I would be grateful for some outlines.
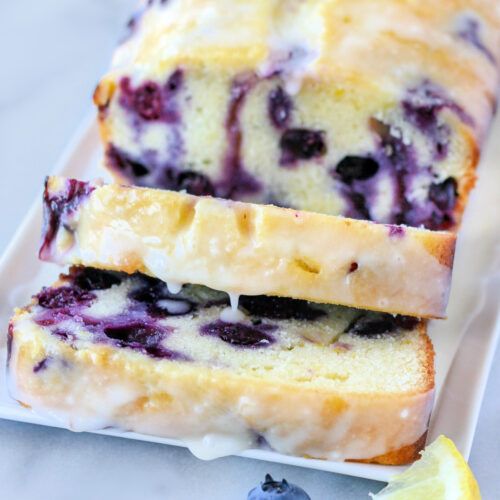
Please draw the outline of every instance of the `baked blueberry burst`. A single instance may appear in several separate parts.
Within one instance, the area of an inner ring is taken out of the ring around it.
[[[43,288],[26,308],[17,310],[9,326],[9,371],[12,395],[23,404],[55,416],[71,429],[82,430],[111,427],[183,439],[195,454],[206,458],[262,445],[286,453],[337,459],[374,459],[388,451],[383,440],[360,431],[374,419],[400,421],[402,410],[411,412],[410,424],[403,427],[375,426],[388,429],[386,439],[398,446],[403,435],[408,444],[417,442],[426,428],[432,394],[432,349],[425,333],[425,324],[416,319],[286,298],[262,296],[240,296],[238,308],[231,306],[228,294],[201,286],[184,285],[179,293],[172,293],[164,282],[138,273],[132,275],[74,266],[52,286]],[[348,445],[350,433],[364,435],[355,449]],[[414,373],[411,377],[401,377],[401,371]],[[375,398],[367,408],[366,399]]]
[[[45,288],[34,297],[36,305],[32,306],[33,321],[48,330],[53,335],[78,348],[78,341],[83,339],[81,329],[85,329],[85,338],[95,343],[109,344],[116,347],[133,349],[156,358],[194,361],[198,358],[196,344],[213,344],[215,349],[290,349],[305,341],[333,344],[340,335],[371,337],[384,334],[396,334],[401,325],[415,326],[417,321],[408,317],[365,312],[338,306],[313,304],[306,301],[288,298],[261,296],[242,296],[239,300],[239,310],[232,312],[228,295],[202,286],[187,285],[177,294],[171,293],[164,282],[138,273],[130,276],[122,273],[75,267],[62,278],[59,286]]]

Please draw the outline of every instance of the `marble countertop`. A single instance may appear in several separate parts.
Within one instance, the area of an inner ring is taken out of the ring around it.
[[[91,94],[99,77],[106,69],[112,49],[136,0],[43,0],[45,1],[0,2],[0,51],[3,69],[0,80],[0,222],[0,253],[4,250],[36,196],[40,193],[42,182],[84,116],[91,111]],[[301,485],[314,499],[368,499],[368,491],[377,492],[384,484],[356,478],[239,458],[227,458],[209,462],[198,461],[185,449],[88,434],[77,434],[66,431],[0,420],[0,497],[8,499],[110,499],[189,499],[244,500],[248,491],[268,473]],[[500,455],[500,442],[498,438],[500,407],[500,352],[497,352],[492,369],[469,462],[479,482],[484,499],[498,496],[499,482],[496,470]]]

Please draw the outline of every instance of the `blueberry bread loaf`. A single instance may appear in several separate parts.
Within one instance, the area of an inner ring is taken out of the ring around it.
[[[110,72],[103,77],[95,92],[108,169],[122,182],[275,205],[376,221],[437,229],[456,229],[474,179],[479,152],[495,107],[500,53],[500,8],[494,0],[442,0],[434,3],[403,0],[154,0],[147,2],[130,23],[130,33],[117,50]]]
[[[228,295],[200,286],[186,286],[174,296],[162,281],[138,274],[130,275],[87,268],[73,268],[53,286],[42,289],[29,306],[17,310],[9,326],[8,367],[11,394],[25,406],[50,415],[74,430],[93,430],[108,427],[182,439],[197,455],[207,457],[227,454],[252,447],[265,446],[282,453],[339,460],[359,460],[400,465],[417,458],[424,441],[433,400],[434,379],[432,346],[425,332],[425,324],[415,319],[290,299],[259,296],[241,298],[242,311],[236,318],[227,316]]]
[[[129,187],[115,184],[99,186],[60,177],[49,177],[44,196],[45,224],[40,257],[63,264],[74,264],[132,273],[138,271],[160,278],[175,287],[182,283],[199,284],[236,295],[274,295],[423,317],[444,317],[449,290],[456,234],[399,226],[387,225],[276,207],[195,196],[171,191]]]

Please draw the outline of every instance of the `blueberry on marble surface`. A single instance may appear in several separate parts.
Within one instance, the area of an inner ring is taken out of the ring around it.
[[[248,493],[247,500],[311,500],[310,496],[301,488],[296,485],[288,483],[285,478],[280,481],[275,481],[270,474],[266,474],[265,481],[258,486],[254,488]]]

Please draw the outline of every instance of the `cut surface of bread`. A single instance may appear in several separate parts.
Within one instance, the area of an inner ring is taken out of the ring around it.
[[[396,0],[238,0],[173,0],[166,2],[151,2],[134,17],[128,38],[118,48],[110,70],[97,87],[94,98],[98,109],[107,167],[121,182],[282,206],[370,220],[439,229],[456,229],[474,181],[479,152],[494,110],[499,79],[500,43],[500,9],[494,0],[443,0],[434,3]]]
[[[73,268],[52,287],[44,288],[27,307],[17,310],[10,323],[8,372],[12,396],[35,411],[50,414],[74,430],[92,430],[111,427],[183,440],[197,455],[207,457],[233,453],[243,449],[265,446],[282,453],[337,460],[374,460],[381,463],[402,463],[415,459],[423,443],[419,439],[425,434],[433,402],[434,376],[432,345],[425,332],[425,323],[411,318],[272,297],[242,297],[240,314],[230,317],[228,295],[198,286],[185,286],[177,296],[170,293],[162,281],[138,274],[129,275],[86,268]]]
[[[115,185],[99,186],[59,177],[49,177],[44,196],[45,221],[41,257],[46,260],[133,273],[137,271],[157,277],[174,286],[184,283],[199,284],[236,295],[275,295],[421,317],[443,317],[448,299],[456,234],[382,224],[275,207],[196,196],[170,191]]]

